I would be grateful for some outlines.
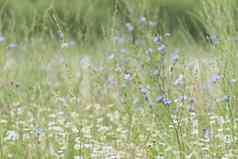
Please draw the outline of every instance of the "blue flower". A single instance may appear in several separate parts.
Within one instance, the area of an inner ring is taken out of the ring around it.
[[[156,98],[156,102],[163,102],[164,98],[164,96],[157,96]]]
[[[161,44],[161,46],[157,48],[157,50],[159,53],[163,53],[165,51],[166,47],[164,44]]]
[[[216,73],[212,75],[210,80],[212,83],[216,83],[217,81],[221,80],[221,76],[218,74]]]
[[[203,131],[204,138],[209,139],[210,137],[210,132],[209,128],[204,128]]]
[[[171,57],[172,63],[174,66],[177,62],[179,57],[178,53],[179,55],[179,50],[178,49],[176,50],[175,51],[172,55]]]
[[[133,32],[134,30],[134,28],[132,24],[131,23],[127,23],[126,25],[128,32]]]
[[[149,99],[147,95],[145,93],[144,95],[144,99],[145,101],[149,101]]]
[[[170,99],[166,98],[163,96],[157,96],[156,98],[156,102],[158,102],[164,104],[165,106],[169,106],[173,103],[172,102]]]
[[[172,103],[172,101],[168,99],[164,99],[163,102],[164,105],[166,106],[170,106]]]
[[[173,54],[171,58],[173,66],[174,65],[177,63],[179,55],[178,57],[178,54]]]
[[[158,34],[157,36],[155,36],[153,40],[155,44],[161,44],[161,38]]]
[[[153,49],[152,48],[148,48],[146,51],[146,54],[149,56],[151,56],[152,52],[153,54]]]
[[[35,134],[38,136],[42,135],[44,133],[44,129],[42,128],[36,128],[35,130]]]
[[[192,113],[195,112],[193,107],[191,105],[188,109],[188,112]]]
[[[17,44],[15,43],[11,43],[8,47],[9,49],[13,49],[17,48]]]

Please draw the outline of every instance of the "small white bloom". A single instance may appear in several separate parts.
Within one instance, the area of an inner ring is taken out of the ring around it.
[[[184,76],[183,75],[179,75],[179,77],[175,80],[174,85],[179,86],[180,84],[180,86],[184,84]]]
[[[139,20],[141,23],[145,23],[146,22],[146,18],[144,16],[140,16]]]
[[[9,131],[8,130],[5,138],[5,140],[10,141],[8,140],[12,141],[16,141],[17,140],[19,136],[16,131],[10,130]]]
[[[126,25],[128,32],[133,32],[134,30],[134,28],[131,23],[127,23]]]
[[[5,37],[1,36],[0,37],[0,43],[6,42],[5,41]]]
[[[131,74],[127,73],[124,75],[124,80],[126,80],[131,81],[132,79],[132,78]]]

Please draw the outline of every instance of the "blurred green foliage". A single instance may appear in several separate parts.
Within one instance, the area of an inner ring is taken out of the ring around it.
[[[182,27],[187,29],[187,31],[195,37],[200,37],[206,34],[206,26],[201,20],[198,13],[200,9],[201,1],[189,0],[130,0],[70,0],[20,0],[0,0],[0,31],[3,33],[13,33],[17,37],[23,38],[21,37],[29,38],[33,36],[46,35],[48,37],[55,37],[59,31],[75,39],[85,40],[89,40],[106,37],[112,33],[116,26],[118,27],[123,26],[126,22],[130,22],[142,15],[146,16],[149,19],[151,19],[160,23],[157,30],[161,32],[172,32]]]

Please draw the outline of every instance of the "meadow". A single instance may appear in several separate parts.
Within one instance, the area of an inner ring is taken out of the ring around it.
[[[0,159],[238,159],[238,99],[238,61],[237,46],[238,38],[237,33],[238,3],[234,0],[178,0],[103,0],[30,0],[0,0],[0,147]]]

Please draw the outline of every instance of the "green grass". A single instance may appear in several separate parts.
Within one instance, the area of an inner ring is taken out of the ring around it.
[[[135,1],[114,0],[116,1],[102,0],[86,1],[80,0],[69,3],[65,0],[57,1],[17,1],[12,0],[6,1],[0,0],[0,26],[2,34],[6,39],[0,45],[0,159],[52,159],[56,158],[77,159],[112,159],[116,158],[129,159],[165,159],[169,158],[192,159],[236,158],[238,154],[237,123],[237,97],[238,89],[236,43],[236,20],[237,14],[235,1],[224,2],[219,0],[209,1],[199,1],[196,6],[193,1],[183,0],[179,4],[174,1],[139,0]],[[145,16],[146,22],[140,22],[140,16]],[[162,42],[154,40],[159,33]],[[133,32],[127,31],[129,25],[133,26]],[[16,49],[9,46],[13,43],[17,43]],[[155,22],[155,26],[150,23]]]
[[[73,0],[69,3],[65,0],[56,1],[52,0],[48,1],[38,1],[24,0],[20,2],[16,0],[0,0],[0,31],[5,34],[13,34],[15,39],[22,41],[22,36],[25,39],[42,36],[50,38],[55,38],[59,31],[64,33],[71,38],[92,42],[112,35],[114,29],[119,29],[124,24],[128,22],[135,23],[138,21],[138,17],[143,15],[150,20],[160,22],[157,26],[156,30],[162,32],[175,32],[180,27],[188,27],[193,36],[198,37],[201,31],[205,31],[203,25],[197,16],[197,13],[200,9],[200,2],[197,2],[184,0],[179,3],[175,1],[153,0],[128,1],[122,0],[93,0],[88,1],[80,0]]]

